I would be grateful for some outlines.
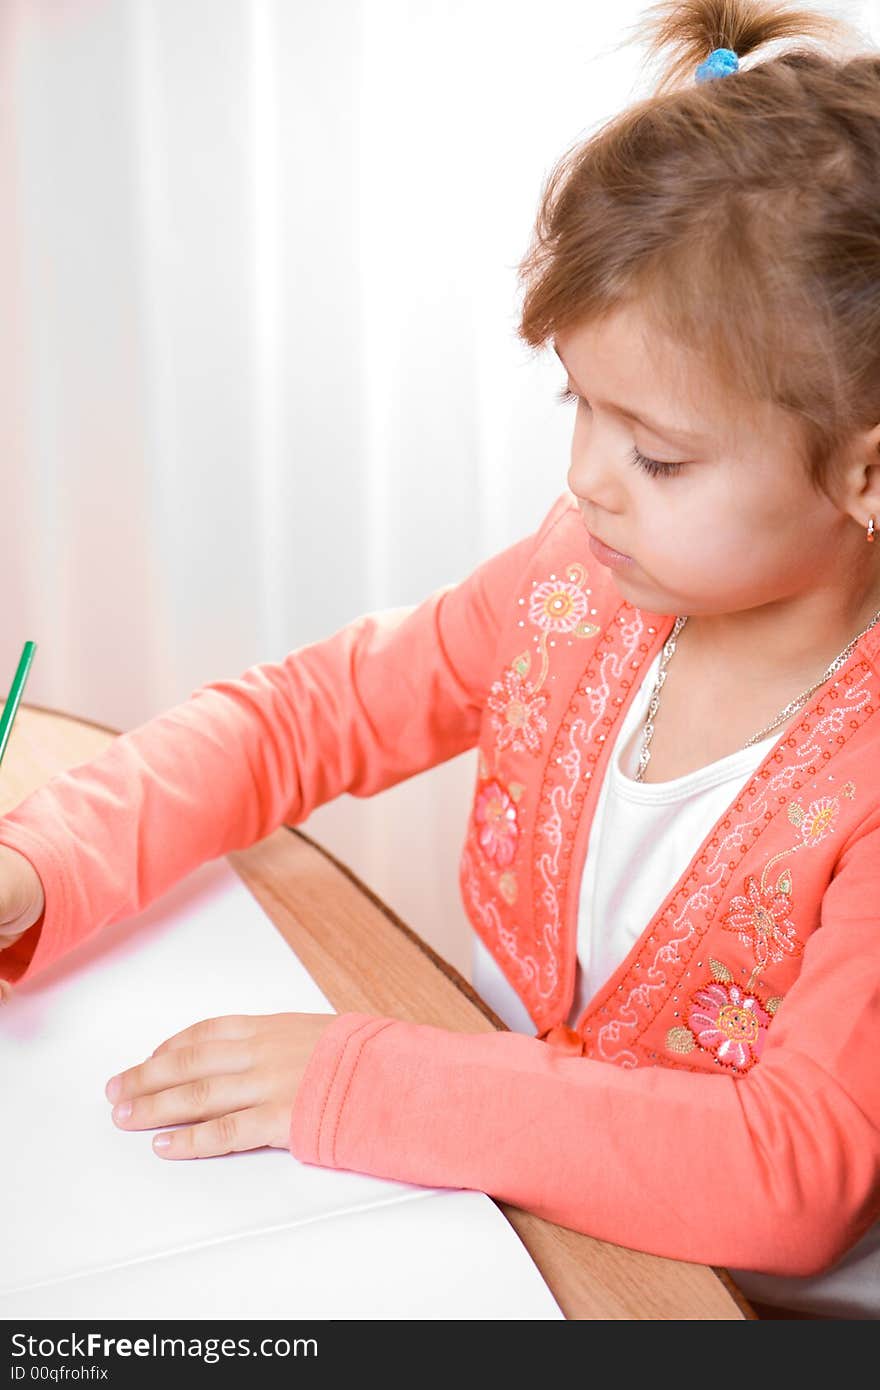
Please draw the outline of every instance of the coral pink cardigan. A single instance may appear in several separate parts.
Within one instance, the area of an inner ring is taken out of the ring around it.
[[[30,978],[101,927],[137,912],[202,862],[254,842],[344,792],[364,798],[478,745],[477,779],[459,877],[469,919],[530,1012],[537,1033],[468,1034],[361,1013],[343,1013],[327,1028],[310,1059],[291,1114],[290,1151],[303,1161],[421,1184],[477,1189],[590,1235],[662,1256],[784,1275],[819,1273],[842,1255],[880,1215],[880,722],[878,707],[880,624],[861,637],[846,663],[788,726],[708,835],[631,950],[582,1015],[578,1033],[564,1025],[573,996],[578,896],[591,819],[616,728],[675,617],[633,608],[591,554],[575,499],[566,491],[535,532],[412,609],[366,615],[322,641],[194,692],[190,699],[115,740],[100,756],[51,780],[0,821],[0,841],[28,856],[45,884],[46,913],[0,960],[0,974],[12,981]]]

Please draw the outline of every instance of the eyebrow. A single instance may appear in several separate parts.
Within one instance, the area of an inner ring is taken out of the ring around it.
[[[611,408],[626,417],[637,421],[645,425],[658,435],[685,440],[693,443],[704,442],[708,436],[683,429],[669,426],[665,426],[633,411],[624,406],[609,402],[604,402]],[[571,381],[573,379],[554,342],[552,346],[561,364],[565,369]],[[577,383],[573,382],[581,396],[586,395],[580,388]]]

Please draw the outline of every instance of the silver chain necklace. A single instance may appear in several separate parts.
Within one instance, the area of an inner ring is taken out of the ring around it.
[[[666,667],[675,650],[678,636],[688,619],[687,615],[677,617],[671,633],[664,646],[658,674],[648,707],[639,762],[634,780],[643,781],[644,773],[651,756],[649,748],[654,732],[653,721],[659,708],[660,692],[666,678]],[[829,679],[841,666],[859,640],[880,618],[880,609],[866,626],[834,660],[819,680],[786,706],[771,723],[750,738],[742,747],[748,747],[762,739],[780,724],[789,718],[803,705],[810,695]]]

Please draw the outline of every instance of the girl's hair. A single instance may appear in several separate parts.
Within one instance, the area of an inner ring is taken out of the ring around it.
[[[532,348],[541,348],[555,333],[585,325],[632,301],[651,328],[701,355],[715,389],[772,404],[792,414],[811,484],[830,498],[841,447],[880,419],[880,54],[855,27],[814,11],[752,0],[687,0],[652,5],[637,28],[662,66],[654,94],[624,110],[562,156],[545,182],[532,241],[516,272],[525,292],[516,334]],[[799,36],[821,40],[818,49],[802,42],[721,78],[696,83],[693,70],[716,47],[732,48],[741,60],[766,44]]]

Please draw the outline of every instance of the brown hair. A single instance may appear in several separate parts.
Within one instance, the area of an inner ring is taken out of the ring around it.
[[[648,39],[649,56],[663,60],[654,94],[630,106],[562,156],[545,182],[532,241],[516,272],[525,292],[516,334],[533,348],[633,300],[652,327],[700,355],[716,384],[740,397],[764,400],[792,414],[803,442],[803,459],[813,486],[829,495],[839,451],[854,435],[880,421],[880,55],[852,25],[808,10],[752,0],[689,0],[651,5],[635,31]],[[800,35],[822,40],[818,50],[803,42],[721,78],[697,83],[693,70],[716,47],[728,47],[742,58],[772,41]],[[862,51],[845,52],[854,38]]]

